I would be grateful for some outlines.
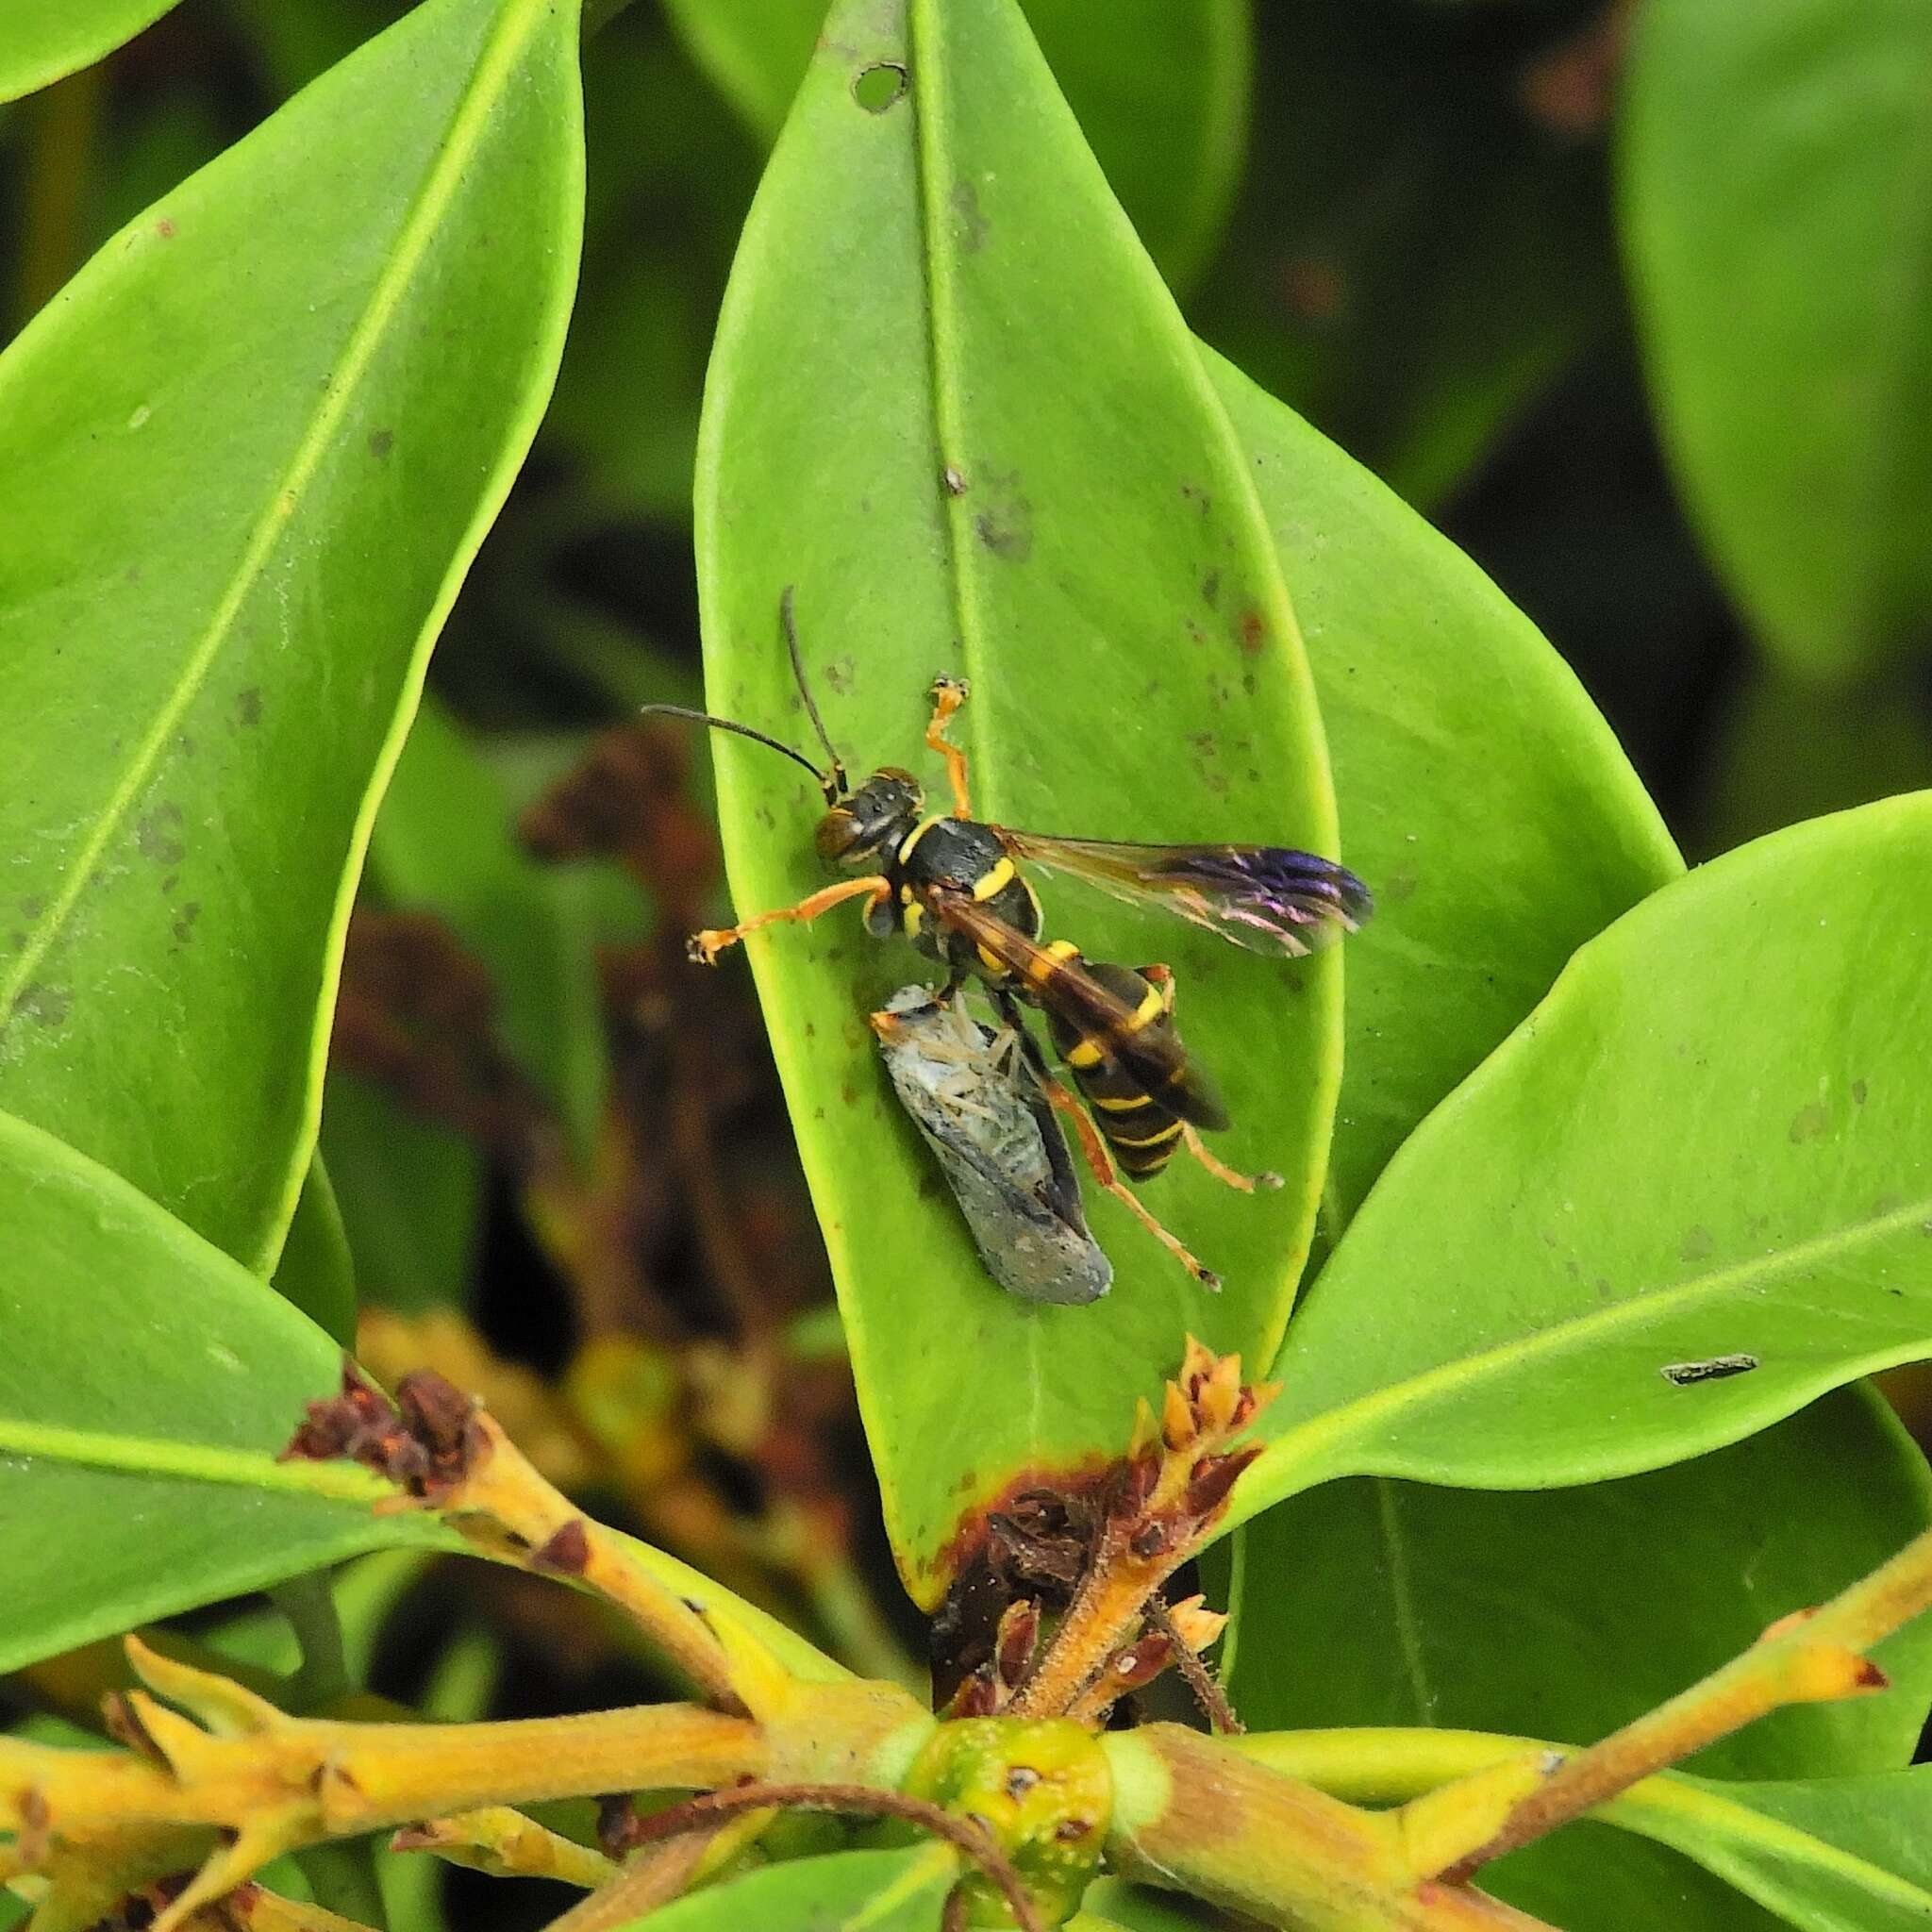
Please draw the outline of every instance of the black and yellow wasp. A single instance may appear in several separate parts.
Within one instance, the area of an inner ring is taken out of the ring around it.
[[[1298,957],[1359,925],[1373,907],[1367,887],[1341,864],[1304,851],[1249,844],[1146,844],[1047,836],[973,819],[965,753],[946,738],[945,726],[968,695],[959,680],[939,677],[924,742],[944,760],[953,800],[951,815],[926,815],[923,789],[908,771],[886,766],[854,788],[807,685],[789,586],[780,600],[781,623],[802,699],[829,762],[824,771],[791,746],[741,723],[669,706],[646,707],[759,741],[810,771],[826,802],[814,840],[822,861],[852,875],[803,900],[691,938],[691,957],[708,964],[752,931],[781,922],[809,922],[847,899],[864,898],[867,929],[882,937],[897,930],[949,971],[948,993],[975,978],[1020,1034],[1050,1101],[1068,1114],[1098,1184],[1123,1201],[1198,1280],[1214,1278],[1118,1179],[1114,1163],[1137,1180],[1157,1174],[1180,1146],[1228,1185],[1250,1191],[1257,1182],[1224,1166],[1203,1146],[1198,1130],[1225,1128],[1229,1116],[1211,1081],[1188,1054],[1174,1024],[1174,975],[1162,965],[1136,970],[1088,959],[1067,940],[1041,941],[1042,908],[1021,863],[1072,874],[1127,902],[1156,906],[1252,951]],[[1057,1051],[1093,1110],[1092,1120],[1047,1071],[1016,1009],[1016,1002],[1042,1009]]]

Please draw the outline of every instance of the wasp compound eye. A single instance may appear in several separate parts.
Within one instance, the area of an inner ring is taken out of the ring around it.
[[[853,810],[847,807],[838,807],[826,812],[820,820],[815,834],[815,847],[821,860],[828,864],[841,864],[855,856],[862,857],[860,825]]]

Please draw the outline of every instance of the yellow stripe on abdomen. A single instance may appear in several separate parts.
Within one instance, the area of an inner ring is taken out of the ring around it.
[[[1011,883],[1015,876],[1015,867],[1010,858],[1002,857],[974,882],[972,888],[972,899],[981,903],[991,899]]]

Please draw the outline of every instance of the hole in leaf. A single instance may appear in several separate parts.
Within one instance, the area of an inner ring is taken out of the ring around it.
[[[860,71],[854,80],[852,91],[855,100],[861,108],[870,113],[882,113],[896,104],[906,92],[908,83],[908,71],[904,65],[896,62],[877,62]]]

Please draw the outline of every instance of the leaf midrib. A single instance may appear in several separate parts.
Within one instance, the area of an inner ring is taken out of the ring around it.
[[[252,591],[331,446],[384,338],[386,328],[428,249],[504,81],[543,9],[542,0],[505,0],[434,159],[405,216],[394,253],[381,273],[322,391],[322,401],[252,529],[241,558],[175,688],[142,738],[59,886],[0,983],[0,1026],[11,1016],[25,988],[71,919],[78,901],[99,872],[108,846],[150,780],[162,749],[202,691]]]
[[[194,1481],[363,1505],[396,1495],[393,1487],[373,1474],[348,1462],[280,1461],[264,1451],[76,1428],[0,1416],[0,1455],[123,1474]]]
[[[1720,1295],[1733,1287],[1798,1272],[1810,1263],[1883,1240],[1932,1219],[1932,1195],[1891,1211],[1835,1228],[1788,1246],[1768,1257],[1753,1257],[1624,1298],[1616,1304],[1439,1364],[1296,1424],[1272,1440],[1243,1485],[1270,1480],[1317,1459],[1337,1441],[1365,1430],[1385,1413],[1434,1399],[1443,1391],[1531,1365],[1541,1357],[1565,1353],[1598,1335],[1638,1325],[1660,1312],[1667,1314],[1701,1299]],[[1277,1360],[1276,1374],[1292,1376],[1299,1366],[1290,1354]]]

